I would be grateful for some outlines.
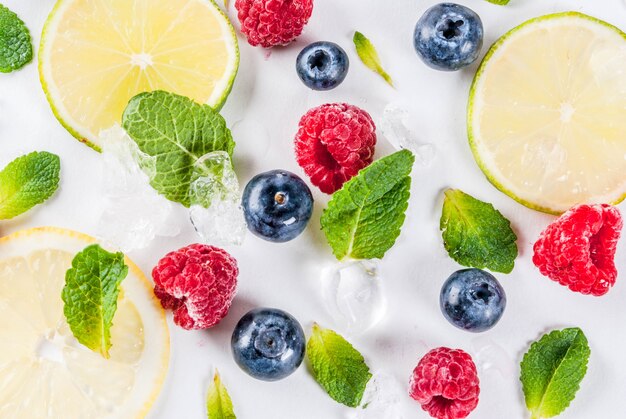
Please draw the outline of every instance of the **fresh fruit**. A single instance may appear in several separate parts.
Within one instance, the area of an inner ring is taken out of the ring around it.
[[[414,33],[414,47],[420,58],[430,67],[438,70],[449,71],[456,71],[473,63],[479,56],[483,43],[483,26],[480,17],[472,10],[464,6],[452,3],[440,3],[427,10],[417,22]]]
[[[111,333],[110,359],[106,359],[77,342],[65,320],[61,295],[66,273],[75,254],[96,241],[92,238],[72,231],[53,228],[38,228],[15,233],[0,239],[0,343],[0,418],[58,418],[143,417],[150,409],[161,389],[169,364],[169,335],[164,313],[151,290],[151,286],[139,269],[128,259],[124,260],[130,270],[122,285]]]
[[[247,38],[250,45],[268,48],[275,46],[289,44],[299,36],[311,16],[313,8],[313,0],[235,0],[235,6],[241,26],[241,31]]]
[[[236,291],[238,271],[237,261],[224,250],[213,246],[198,244],[193,244],[169,253],[161,259],[152,271],[152,275],[155,284],[154,293],[159,299],[163,307],[173,311],[174,322],[181,327],[188,330],[193,330],[210,328],[218,323],[227,315]]]
[[[617,272],[614,259],[623,224],[622,216],[617,208],[606,204],[579,205],[572,208],[551,224],[543,231],[534,246],[533,262],[540,270],[542,274],[576,292],[598,296],[605,295],[616,282]]]
[[[472,268],[460,270],[452,274],[445,282],[440,293],[440,308],[445,318],[452,324],[461,329],[472,332],[482,332],[490,329],[501,319],[506,306],[506,298],[505,291],[494,276],[482,270]]]
[[[311,217],[313,208],[313,199],[310,189],[303,180],[293,173],[283,170],[273,170],[257,175],[249,181],[244,190],[242,200],[242,205],[246,222],[250,231],[259,237],[268,241],[280,243],[289,241],[294,239],[304,231]]]
[[[131,98],[140,93],[162,89],[189,97],[197,102],[220,108],[230,92],[239,65],[239,53],[235,32],[225,15],[212,0],[131,0],[123,1],[59,0],[48,19],[43,30],[39,59],[40,79],[53,111],[61,123],[78,139],[98,150],[102,145],[98,136],[100,131],[120,122],[123,111]]]
[[[341,103],[323,105],[308,111],[300,120],[299,127],[295,140],[295,150],[297,162],[303,169],[313,184],[319,187],[322,192],[330,194],[341,188],[343,184],[372,162],[376,143],[376,127],[370,115],[365,111],[355,106]]]
[[[337,44],[330,42],[314,42],[306,47],[299,53],[296,63],[296,70],[299,77],[306,86],[314,90],[320,91],[333,89],[343,82],[347,74],[349,67],[349,60],[345,51]]]
[[[254,378],[267,381],[274,381],[282,379],[293,373],[300,365],[304,357],[306,344],[304,332],[296,319],[282,310],[269,308],[260,308],[252,310],[243,316],[234,329],[231,341],[231,346],[234,359],[241,369]]]
[[[480,390],[479,385],[479,380],[476,367],[470,355],[459,349],[454,350],[442,347],[432,350],[423,357],[414,370],[410,380],[410,396],[421,404],[423,410],[427,411],[431,417],[439,419],[461,419],[467,417],[476,407],[478,403]]]
[[[623,70],[626,66],[626,34],[606,23],[576,12],[567,12],[533,19],[512,30],[496,42],[484,59],[472,85],[468,108],[468,129],[470,146],[479,165],[487,177],[497,188],[528,207],[549,213],[560,214],[578,203],[617,203],[626,196],[626,139],[626,96],[623,91],[626,81]]]

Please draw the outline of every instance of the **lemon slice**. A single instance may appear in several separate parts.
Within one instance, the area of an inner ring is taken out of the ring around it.
[[[70,267],[73,256],[95,240],[75,232],[53,228],[38,228],[20,232],[0,239],[0,418],[132,418],[145,416],[160,392],[169,363],[169,337],[164,313],[152,292],[150,285],[139,269],[128,258],[129,273],[123,282],[111,332],[112,346],[109,360],[77,343],[65,321],[61,296],[66,270]]]
[[[568,12],[533,19],[512,30],[495,43],[480,66],[470,93],[468,116],[469,141],[476,160],[490,181],[502,191],[526,206],[549,213],[561,213],[578,203],[619,203],[626,195],[626,34],[609,24],[580,13]]]
[[[54,113],[59,120],[74,136],[97,150],[101,148],[98,136],[100,131],[120,122],[123,111],[132,97],[146,91],[167,90],[220,109],[230,91],[239,65],[239,53],[236,35],[228,19],[212,0],[59,0],[48,18],[43,31],[39,57],[39,69],[42,85]]]

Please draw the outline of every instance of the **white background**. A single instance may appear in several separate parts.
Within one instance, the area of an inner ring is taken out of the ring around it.
[[[527,418],[518,379],[518,364],[529,343],[551,329],[577,325],[585,331],[592,349],[589,371],[574,402],[562,417],[571,419],[624,418],[623,401],[626,391],[626,307],[626,279],[622,278],[607,296],[600,298],[577,295],[541,276],[531,262],[532,244],[552,218],[523,207],[491,187],[478,168],[468,148],[464,121],[469,85],[477,64],[459,73],[440,73],[423,66],[412,49],[412,33],[416,20],[435,0],[317,0],[313,16],[303,35],[294,45],[269,52],[252,48],[240,37],[241,65],[234,89],[223,112],[236,139],[235,164],[242,184],[261,171],[282,168],[302,174],[293,157],[292,142],[300,116],[310,108],[327,102],[346,101],[364,108],[378,121],[386,104],[392,102],[410,109],[412,129],[425,141],[434,143],[438,155],[429,167],[415,167],[409,213],[400,238],[384,260],[384,282],[390,303],[387,316],[376,328],[351,341],[364,354],[373,371],[385,371],[393,375],[405,390],[412,369],[427,350],[441,345],[465,349],[475,357],[480,367],[481,393],[479,405],[471,417],[489,419]],[[319,269],[334,260],[319,228],[319,215],[327,199],[315,189],[315,215],[307,231],[296,241],[283,245],[271,244],[249,235],[242,247],[229,249],[238,259],[241,271],[238,293],[230,313],[220,325],[208,331],[187,332],[171,324],[172,356],[168,379],[152,416],[159,418],[204,418],[204,395],[214,367],[218,367],[234,401],[239,419],[329,419],[346,417],[351,411],[330,399],[312,378],[305,364],[290,378],[276,383],[257,382],[240,371],[230,356],[229,342],[232,329],[242,314],[257,305],[283,308],[300,320],[308,334],[312,321],[334,328],[319,296]],[[508,308],[496,328],[479,336],[467,333],[450,326],[439,311],[438,296],[442,282],[459,266],[446,256],[438,229],[443,188],[458,187],[476,197],[494,203],[512,222],[519,237],[520,256],[511,275],[497,275],[507,292]],[[31,150],[47,150],[62,156],[62,187],[53,199],[27,214],[0,224],[0,236],[35,225],[59,226],[95,234],[99,212],[101,166],[100,155],[74,140],[54,119],[40,86],[35,63],[10,75],[0,74],[0,166]],[[512,27],[534,16],[568,10],[583,11],[626,29],[626,5],[620,0],[514,0],[505,8],[479,0],[459,0],[479,13],[484,23],[487,46]],[[293,65],[300,48],[316,40],[329,40],[341,44],[349,54],[352,64],[346,81],[334,91],[322,93],[310,91],[298,79]],[[386,69],[393,77],[397,88],[392,89],[360,63],[350,42],[354,29],[364,32],[377,46]],[[183,217],[184,233],[173,239],[158,239],[147,249],[129,254],[147,274],[163,254],[198,240]],[[4,4],[18,13],[30,28],[37,46],[43,23],[54,0],[3,0]],[[401,394],[404,419],[429,417],[407,396]],[[377,156],[388,154],[392,148],[380,136]],[[623,240],[617,255],[619,268],[626,272]]]

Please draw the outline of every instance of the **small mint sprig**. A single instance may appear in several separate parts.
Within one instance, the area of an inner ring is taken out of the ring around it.
[[[0,4],[0,72],[8,73],[21,68],[30,62],[33,57],[33,51],[30,33],[24,22],[13,12],[6,7]]]
[[[338,191],[334,193],[331,200],[321,216],[321,225],[335,256],[340,260],[349,257],[356,259],[366,259],[383,258],[384,254],[394,245],[405,219],[405,212],[408,207],[411,180],[410,175],[415,158],[409,150],[402,150],[374,162],[351,179]]]
[[[68,324],[75,338],[83,345],[107,358],[111,347],[111,337],[110,332],[117,307],[117,301],[122,280],[127,276],[128,270],[122,253],[110,253],[95,244],[87,247],[76,255],[72,261],[72,266],[65,274],[65,285],[62,291],[62,299],[64,303],[63,311]]]
[[[574,399],[587,370],[588,361],[591,353],[586,337],[580,328],[570,328],[566,329],[553,331],[532,344],[521,362],[521,373],[520,378],[527,407],[531,413],[531,419],[551,418],[560,414],[567,408]]]
[[[208,419],[236,419],[231,398],[226,388],[223,384],[218,371],[216,369],[212,383],[209,387],[207,394],[207,415]]]
[[[314,323],[312,330],[312,334],[307,344],[306,351],[315,379],[335,401],[350,407],[356,407],[360,404],[367,385],[372,375],[362,355],[347,341],[340,335],[331,330],[322,328]]]
[[[360,32],[356,31],[353,37],[353,41],[358,55],[361,60],[368,68],[382,77],[387,83],[393,87],[393,82],[391,77],[383,68],[378,54],[376,49],[369,39]]]
[[[497,210],[490,204],[479,200],[459,190],[449,188],[445,193],[440,224],[444,245],[450,257],[462,265],[481,269],[487,268],[495,272],[510,273],[514,266],[514,262],[518,254],[518,249],[516,244],[517,236],[513,231],[509,221]]]
[[[32,152],[14,160],[0,171],[0,220],[13,218],[29,210],[35,206],[42,203],[53,195],[58,188],[60,177],[60,160],[57,155],[46,152]]]
[[[163,91],[154,91],[147,93],[142,93],[132,98],[123,113],[122,122],[123,127],[142,152],[155,158],[156,173],[151,180],[151,184],[155,190],[171,201],[178,202],[187,207],[191,205],[190,186],[199,176],[210,173],[213,169],[210,165],[199,160],[206,154],[216,151],[226,151],[231,158],[235,143],[223,117],[210,106],[198,104],[186,97]]]

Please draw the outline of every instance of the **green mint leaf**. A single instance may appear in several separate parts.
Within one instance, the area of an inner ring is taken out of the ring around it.
[[[120,253],[109,253],[96,244],[87,247],[76,255],[72,262],[72,267],[65,274],[65,285],[62,291],[62,299],[64,303],[64,314],[74,335],[79,342],[92,350],[100,353],[103,357],[108,358],[111,345],[110,331],[114,315],[117,309],[117,302],[121,281],[128,275],[128,268],[124,262],[124,255]]]
[[[366,259],[381,258],[395,243],[405,219],[405,212],[408,206],[411,180],[410,175],[415,157],[409,150],[402,150],[374,162],[350,180],[338,191],[334,193],[327,207],[323,212],[321,219],[322,228],[335,256],[340,260],[347,256],[357,259]]]
[[[518,254],[516,242],[517,237],[511,228],[509,221],[489,203],[482,202],[459,190],[449,189],[445,193],[440,226],[445,247],[450,256],[461,265],[477,268],[487,268],[495,272],[510,273],[514,266],[514,262]]]
[[[57,155],[46,152],[33,152],[12,161],[0,172],[0,220],[13,218],[27,211],[36,205],[40,204],[52,196],[57,189],[59,184],[60,160]]]
[[[489,2],[493,4],[500,5],[506,5],[508,4],[510,0],[486,0]]]
[[[208,163],[197,162],[201,157],[208,153],[220,150],[228,153],[231,158],[235,143],[223,117],[208,105],[200,105],[185,97],[162,91],[156,91],[140,94],[131,99],[123,115],[123,127],[137,144],[141,152],[156,158],[156,173],[151,180],[151,185],[169,200],[180,203],[188,207],[190,203],[190,184],[196,179],[211,170]]]
[[[236,415],[234,413],[232,401],[227,390],[221,381],[218,371],[216,369],[213,382],[209,388],[207,396],[207,413],[208,419],[236,419]]]
[[[393,87],[393,82],[389,74],[383,69],[376,49],[369,39],[359,32],[357,30],[354,35],[353,40],[358,55],[362,62],[370,69],[382,77],[387,83]]]
[[[18,69],[24,66],[32,60],[33,56],[33,51],[30,34],[24,22],[13,12],[6,7],[0,4],[0,72],[8,73]]]
[[[538,341],[533,343],[521,362],[521,378],[526,404],[532,415],[532,419],[549,418],[556,416],[563,412],[574,398],[581,382],[586,373],[590,350],[587,340],[581,329],[577,328],[568,328],[561,331],[557,330],[545,335]]]
[[[307,343],[306,352],[312,368],[313,374],[315,379],[335,401],[351,407],[357,407],[361,402],[366,386],[372,375],[361,354],[348,342],[340,335],[331,330],[323,329],[314,323],[311,337]]]

